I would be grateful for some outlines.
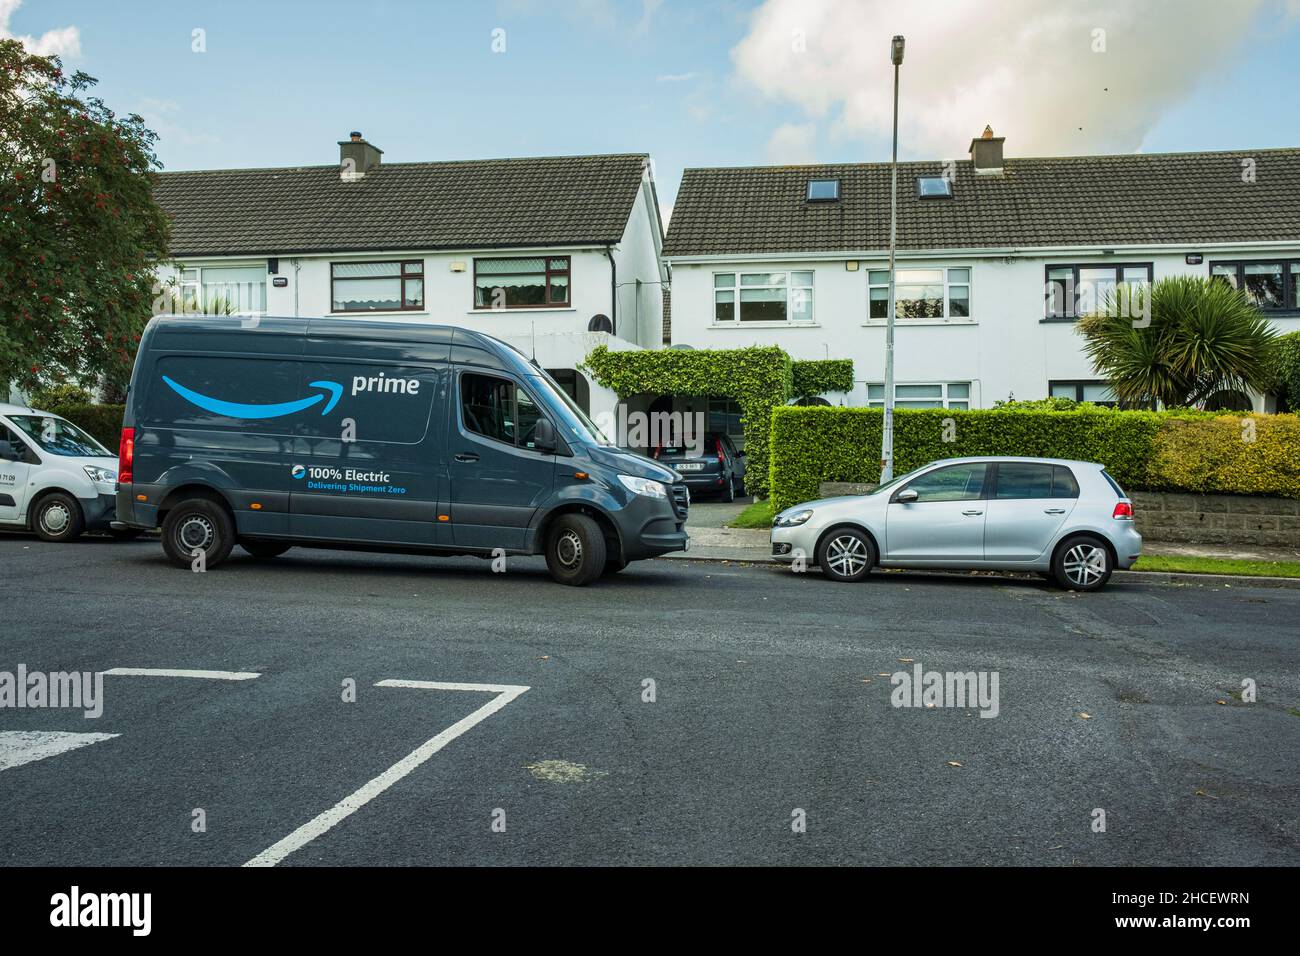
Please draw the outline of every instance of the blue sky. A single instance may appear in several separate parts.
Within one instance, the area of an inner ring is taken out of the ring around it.
[[[1064,28],[1051,15],[1061,4],[1002,0],[1016,26],[1001,25],[965,0],[953,0],[954,16],[916,18],[917,5],[876,0],[663,2],[592,0],[455,3],[409,0],[207,1],[0,0],[0,30],[41,42],[47,31],[76,28],[73,47],[64,34],[44,41],[68,50],[67,63],[100,78],[99,93],[114,110],[142,113],[160,133],[158,153],[166,169],[335,163],[338,140],[358,128],[393,161],[633,151],[652,153],[663,204],[671,206],[684,166],[762,164],[777,161],[858,161],[887,159],[888,38],[895,29],[907,32],[910,46],[904,68],[904,157],[960,157],[985,121],[1008,128],[1007,155],[1104,151],[1218,149],[1298,145],[1293,97],[1300,56],[1300,4],[1293,0],[1099,2]],[[1087,56],[1095,22],[1108,30],[1107,56]],[[1237,10],[1233,21],[1207,22],[1223,6]],[[192,51],[194,29],[205,30],[206,52]],[[1026,22],[1039,32],[1005,47]],[[791,31],[806,35],[803,49],[789,53]],[[504,29],[505,52],[493,52],[493,30]]]

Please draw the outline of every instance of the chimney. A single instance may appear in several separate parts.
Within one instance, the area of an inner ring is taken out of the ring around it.
[[[382,151],[365,140],[359,131],[352,131],[349,140],[339,142],[340,152],[340,177],[345,181],[359,180],[379,167]]]
[[[982,135],[978,138],[972,140],[970,146],[970,154],[974,169],[977,174],[985,174],[1000,175],[1003,171],[1003,146],[1005,137],[995,137],[991,127],[987,125]]]

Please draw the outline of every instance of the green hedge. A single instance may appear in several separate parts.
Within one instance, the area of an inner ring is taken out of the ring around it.
[[[937,409],[896,411],[895,425],[896,475],[940,458],[974,455],[1023,455],[1103,462],[1116,480],[1129,489],[1281,495],[1300,498],[1300,420],[1294,415],[1221,415],[1193,412],[1116,411],[1087,406],[1067,412],[990,409],[967,411]],[[820,482],[873,482],[878,480],[882,414],[880,409],[788,406],[775,410],[772,422],[770,490],[777,510],[818,497]]]
[[[1292,412],[1300,411],[1300,331],[1277,337],[1274,347],[1276,373],[1278,383]]]
[[[124,413],[124,405],[74,404],[40,409],[62,416],[83,429],[103,444],[107,449],[116,454],[118,450]]]
[[[792,395],[796,397],[818,396],[828,392],[849,392],[854,388],[853,369],[852,359],[828,359],[826,360],[800,360],[792,362]]]
[[[616,392],[622,400],[641,394],[724,396],[734,398],[741,407],[747,460],[746,491],[755,494],[767,494],[768,446],[772,411],[790,395],[792,384],[791,359],[778,347],[754,347],[730,350],[692,350],[612,351],[600,345],[581,364],[599,384]]]

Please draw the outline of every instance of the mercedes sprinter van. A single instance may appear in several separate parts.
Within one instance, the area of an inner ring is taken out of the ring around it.
[[[213,568],[237,545],[256,558],[272,558],[295,546],[493,557],[543,554],[555,580],[581,586],[637,560],[686,549],[689,494],[681,476],[651,459],[616,448],[553,380],[519,351],[489,336],[460,328],[354,319],[162,316],[151,320],[142,337],[129,390],[120,443],[115,527],[161,530],[165,552],[177,566]]]

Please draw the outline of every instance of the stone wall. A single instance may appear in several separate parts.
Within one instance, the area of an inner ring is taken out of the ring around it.
[[[1219,545],[1300,550],[1300,500],[1293,499],[1250,496],[1145,492],[1133,492],[1136,527],[1147,540],[1202,545]],[[867,493],[875,484],[823,482],[820,487],[822,497]]]

